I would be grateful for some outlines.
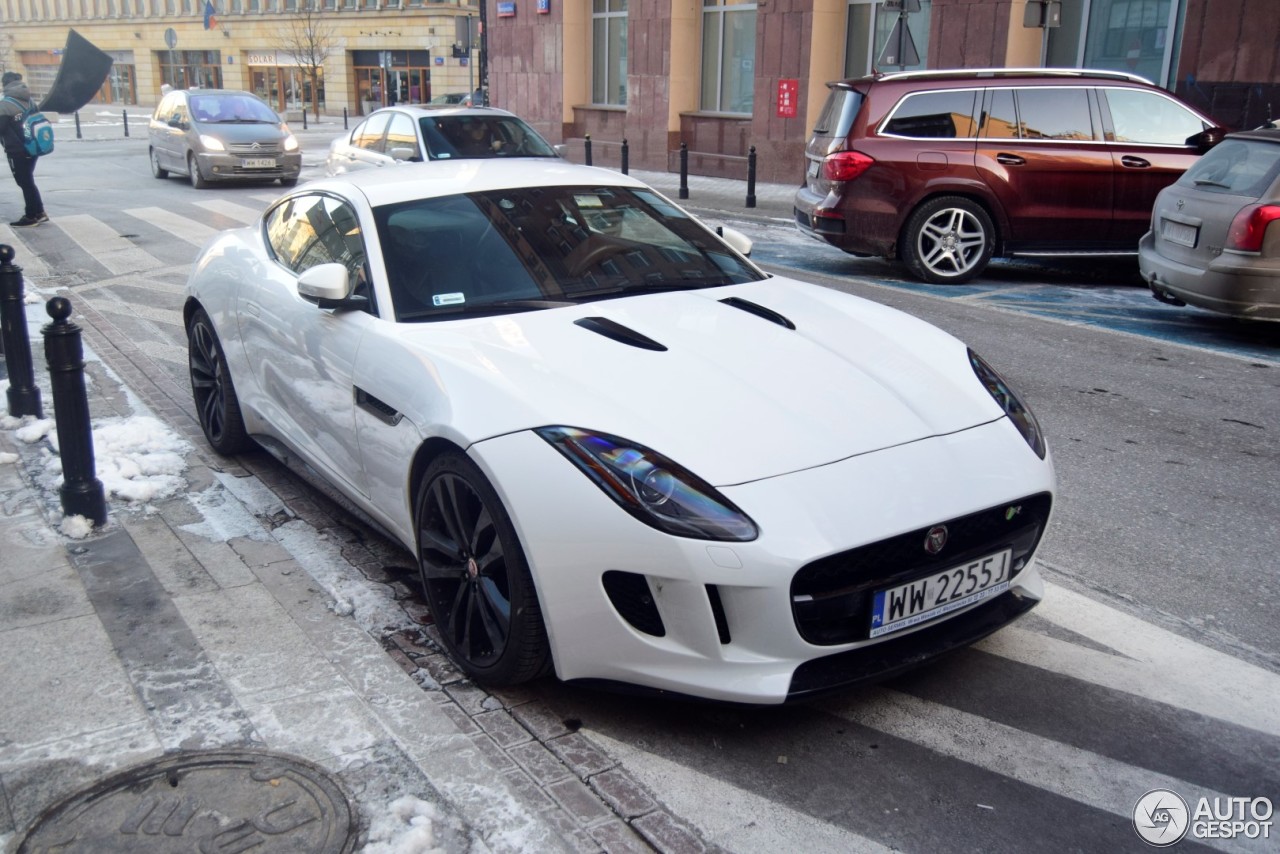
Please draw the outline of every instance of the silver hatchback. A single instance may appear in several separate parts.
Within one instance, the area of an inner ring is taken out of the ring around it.
[[[153,175],[157,178],[167,178],[170,172],[187,175],[193,187],[201,190],[213,182],[279,180],[282,186],[292,186],[297,183],[302,163],[300,144],[281,117],[256,95],[244,90],[173,90],[161,100],[149,122],[149,154]]]

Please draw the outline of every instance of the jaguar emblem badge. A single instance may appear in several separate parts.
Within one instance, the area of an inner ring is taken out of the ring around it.
[[[932,555],[936,555],[940,553],[947,543],[948,537],[948,531],[945,525],[938,525],[931,528],[927,533],[923,546],[925,551]]]

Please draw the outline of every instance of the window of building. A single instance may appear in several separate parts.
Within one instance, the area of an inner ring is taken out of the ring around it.
[[[703,0],[702,73],[701,109],[705,111],[746,114],[752,113],[755,68],[756,4],[745,0]]]
[[[592,102],[596,104],[625,106],[627,102],[627,0],[593,0],[592,23]]]
[[[882,0],[849,0],[846,26],[845,76],[850,78],[865,76],[874,70],[885,71],[924,69],[927,65],[927,48],[929,43],[932,0],[920,0],[920,12],[906,14],[904,21],[920,59],[920,63],[880,68],[879,61],[900,17],[898,11],[886,11],[881,4]]]

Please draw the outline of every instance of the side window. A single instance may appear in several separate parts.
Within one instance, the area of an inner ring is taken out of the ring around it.
[[[390,119],[390,113],[381,113],[371,117],[366,121],[353,141],[356,146],[362,149],[378,152],[383,152],[383,136]]]
[[[402,156],[402,159],[410,159],[416,161],[422,160],[419,149],[413,120],[407,115],[400,113],[394,113],[386,137],[386,153],[391,154],[397,149],[406,149],[412,152],[412,156]]]
[[[326,263],[341,263],[347,268],[355,285],[354,292],[373,298],[367,284],[366,257],[362,233],[356,213],[349,203],[332,196],[315,194],[296,196],[269,212],[265,221],[268,242],[277,259],[295,273],[300,274],[311,267]]]
[[[1021,136],[1025,139],[1060,140],[1090,140],[1101,139],[1100,135],[1095,133],[1089,107],[1088,90],[1084,88],[1029,87],[1017,91],[1017,105]]]
[[[973,118],[976,90],[946,90],[911,94],[901,101],[879,133],[914,138],[972,138],[976,136]]]
[[[1206,129],[1205,123],[1197,116],[1176,102],[1158,93],[1129,89],[1109,88],[1104,91],[1111,115],[1116,142],[1177,145],[1187,145],[1187,139]]]
[[[1013,90],[1009,89],[992,89],[987,96],[987,107],[982,116],[980,134],[983,138],[1004,139],[1019,138],[1019,130],[1015,108]]]

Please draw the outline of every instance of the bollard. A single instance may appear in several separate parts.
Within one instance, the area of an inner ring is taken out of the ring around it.
[[[98,527],[106,522],[107,513],[103,483],[97,478],[89,409],[84,378],[84,362],[80,328],[68,320],[72,310],[70,301],[64,297],[54,297],[47,302],[46,311],[53,321],[42,328],[54,404],[56,428],[63,473],[63,484],[59,492],[64,515],[85,517]]]
[[[629,174],[629,148],[627,139],[623,138],[621,145],[621,170],[622,174]]]
[[[748,165],[747,182],[747,193],[745,203],[746,208],[752,208],[756,207],[756,196],[755,192],[756,184],[756,162],[757,156],[755,146],[750,146],[747,161]]]
[[[304,130],[308,129],[307,111],[304,105],[304,109],[302,111],[302,126]]]
[[[586,134],[584,142],[585,164],[589,166],[593,165],[592,160],[592,143],[590,134]]]
[[[686,143],[681,142],[679,158],[680,166],[680,181],[679,185],[678,198],[683,199],[689,199],[688,180],[688,152]]]
[[[124,137],[128,138],[130,135],[129,131],[128,118],[127,110],[122,110],[123,125],[124,131]]]
[[[35,384],[25,307],[22,268],[12,263],[15,256],[14,249],[8,245],[0,245],[0,331],[9,379],[7,394],[9,415],[15,417],[30,415],[43,418],[39,391]]]
[[[348,129],[348,116],[347,107],[343,106],[343,125],[344,129]]]
[[[76,139],[82,139],[81,124],[79,115],[77,110],[74,114],[75,125],[76,131]]]

